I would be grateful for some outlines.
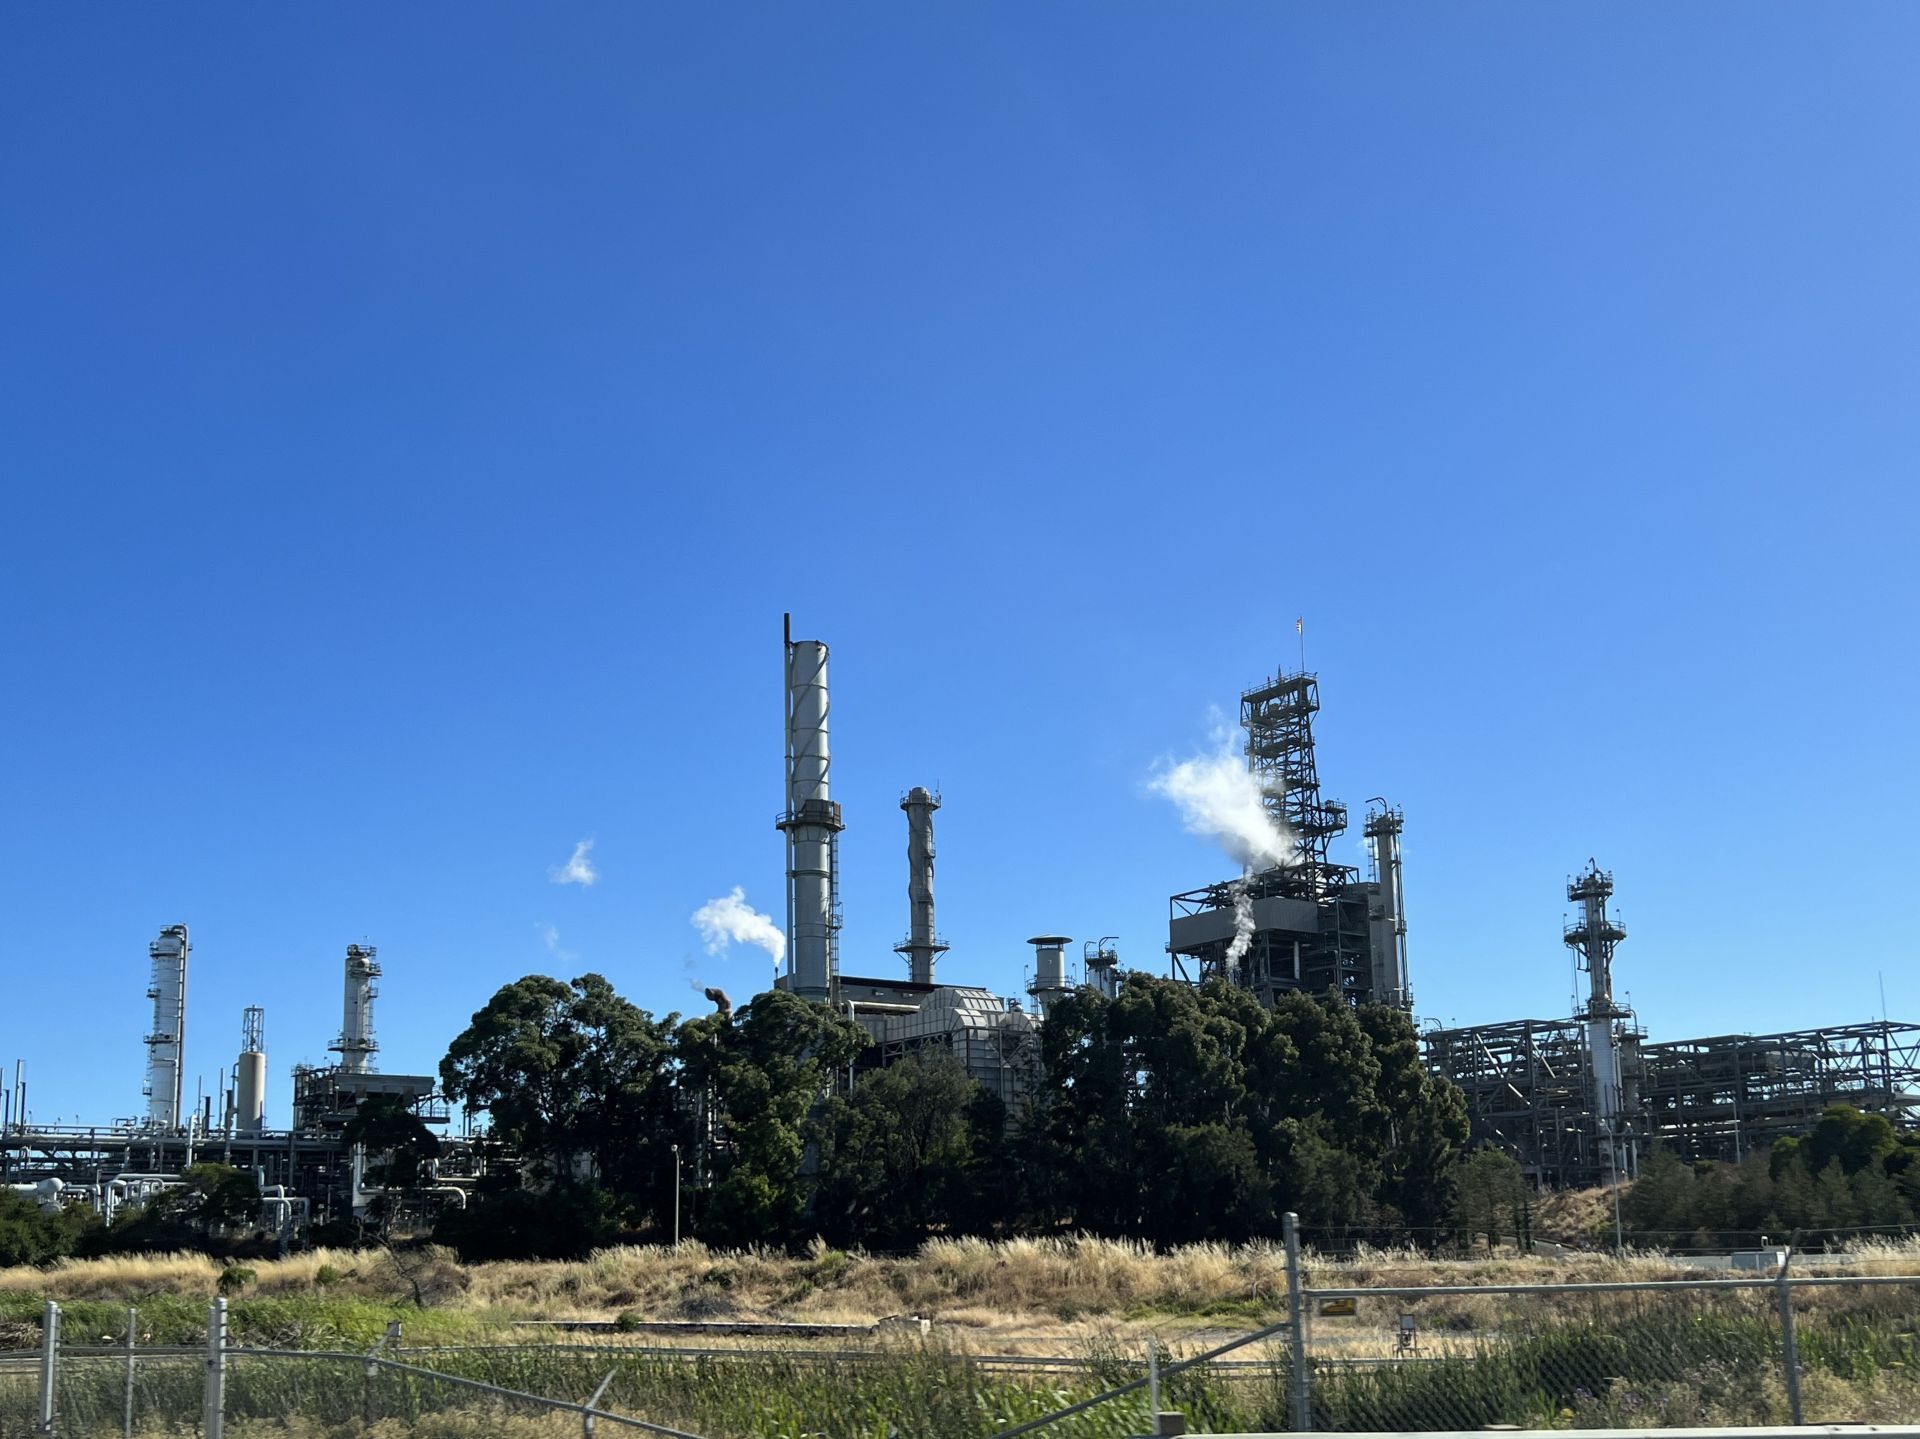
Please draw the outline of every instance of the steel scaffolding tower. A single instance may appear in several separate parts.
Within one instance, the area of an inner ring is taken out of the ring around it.
[[[1314,897],[1354,880],[1357,868],[1329,863],[1330,843],[1347,829],[1347,806],[1321,797],[1311,719],[1320,709],[1317,676],[1303,672],[1279,677],[1242,693],[1240,722],[1246,733],[1245,750],[1250,770],[1259,782],[1268,812],[1298,841],[1302,862],[1293,873],[1303,897]]]

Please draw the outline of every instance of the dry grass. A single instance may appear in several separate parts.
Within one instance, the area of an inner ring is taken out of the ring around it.
[[[692,1241],[677,1248],[617,1246],[577,1262],[511,1262],[458,1266],[444,1259],[437,1304],[486,1311],[503,1319],[610,1318],[625,1313],[649,1320],[781,1320],[862,1323],[909,1312],[984,1331],[1043,1330],[1063,1338],[1115,1319],[1181,1318],[1226,1327],[1274,1310],[1284,1299],[1284,1259],[1277,1246],[1201,1244],[1158,1254],[1137,1243],[1080,1237],[993,1242],[975,1239],[932,1240],[910,1257],[884,1257],[815,1248],[801,1257],[765,1250],[718,1252]],[[1357,1287],[1641,1280],[1701,1277],[1701,1271],[1655,1250],[1628,1255],[1507,1253],[1470,1260],[1436,1259],[1417,1250],[1363,1249],[1347,1259],[1306,1254],[1309,1285]],[[217,1293],[222,1264],[195,1253],[63,1261],[47,1269],[0,1269],[0,1289],[66,1300],[136,1301],[155,1294],[207,1299]],[[246,1297],[337,1295],[392,1301],[410,1299],[411,1285],[388,1253],[317,1250],[278,1261],[254,1261]],[[1862,1243],[1851,1256],[1804,1257],[1806,1272],[1920,1274],[1920,1241]]]

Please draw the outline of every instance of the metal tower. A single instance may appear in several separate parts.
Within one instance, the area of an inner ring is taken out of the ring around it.
[[[1329,863],[1329,845],[1347,828],[1347,806],[1321,797],[1312,731],[1312,717],[1320,708],[1316,676],[1304,672],[1284,676],[1242,693],[1240,722],[1246,733],[1245,750],[1250,770],[1260,783],[1267,809],[1297,840],[1302,863],[1298,867],[1303,893],[1314,897],[1353,879],[1354,868]]]
[[[933,813],[941,807],[940,796],[918,785],[902,799],[900,808],[908,815],[910,927],[908,938],[893,948],[909,960],[910,978],[914,983],[933,984],[937,956],[950,948],[936,933],[933,889],[934,859]]]
[[[1569,882],[1567,898],[1583,907],[1580,919],[1565,926],[1564,941],[1577,955],[1579,967],[1589,974],[1589,1001],[1575,1017],[1585,1022],[1595,1113],[1600,1123],[1614,1174],[1624,1173],[1628,1163],[1623,1121],[1625,1110],[1616,1023],[1631,1018],[1631,1011],[1615,1003],[1611,972],[1615,948],[1626,936],[1625,928],[1607,914],[1607,902],[1614,890],[1613,877],[1590,859],[1588,870]]]
[[[786,758],[786,807],[775,823],[787,840],[787,925],[790,985],[799,996],[825,1001],[830,999],[837,975],[840,916],[837,864],[838,834],[844,829],[840,806],[830,798],[828,647],[819,641],[793,641],[789,615],[785,624]]]
[[[235,1068],[234,1101],[235,1126],[240,1134],[257,1135],[263,1130],[267,1075],[267,1059],[264,1042],[264,1009],[256,1006],[243,1009],[242,1046]]]
[[[150,983],[145,995],[154,1003],[153,1022],[144,1042],[148,1051],[147,1076],[143,1091],[148,1101],[146,1124],[155,1130],[176,1130],[183,1122],[183,1060],[189,945],[187,925],[166,927],[150,945]]]
[[[1379,903],[1370,914],[1374,968],[1373,993],[1374,1000],[1411,1012],[1412,1000],[1408,977],[1405,906],[1400,838],[1405,824],[1401,810],[1376,797],[1370,804],[1363,829],[1379,886]]]
[[[1112,998],[1117,996],[1119,984],[1117,942],[1118,936],[1106,936],[1095,940],[1087,940],[1083,946],[1083,969],[1086,984],[1105,997]]]
[[[341,1068],[348,1073],[365,1073],[371,1071],[371,1057],[378,1049],[373,1026],[373,1001],[378,996],[373,981],[383,973],[375,958],[377,951],[373,946],[348,945],[344,965],[343,1025],[339,1039],[329,1047],[342,1055]]]

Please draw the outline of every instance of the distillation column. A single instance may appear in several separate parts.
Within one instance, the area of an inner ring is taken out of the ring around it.
[[[917,785],[902,800],[901,807],[908,817],[910,926],[908,939],[895,947],[895,952],[908,956],[911,982],[932,985],[935,981],[936,956],[950,948],[937,937],[935,924],[933,812],[941,807],[940,797]]]
[[[1578,1017],[1585,1020],[1594,1105],[1610,1175],[1621,1176],[1629,1172],[1630,1158],[1616,1022],[1632,1017],[1631,1011],[1619,1005],[1613,997],[1611,969],[1615,948],[1626,936],[1625,928],[1607,914],[1607,901],[1613,893],[1613,877],[1590,860],[1589,869],[1568,884],[1568,899],[1582,906],[1581,919],[1565,927],[1564,942],[1577,953],[1579,965],[1589,973],[1589,1000]]]
[[[235,1128],[240,1135],[258,1135],[263,1131],[267,1078],[267,1058],[264,1045],[264,1009],[251,1005],[243,1010],[242,1049],[235,1066]]]
[[[146,1123],[150,1129],[170,1131],[183,1125],[183,1061],[189,943],[187,926],[183,924],[165,928],[149,947],[151,967],[147,997],[154,1002],[153,1024],[144,1041],[148,1050],[147,1075],[144,1091],[148,1101]]]
[[[1379,808],[1368,811],[1363,832],[1370,848],[1380,889],[1378,908],[1370,917],[1373,955],[1373,993],[1376,1001],[1410,1012],[1413,1006],[1408,977],[1404,899],[1400,837],[1405,823],[1401,811],[1376,798]]]
[[[377,951],[374,947],[349,944],[344,963],[343,1021],[340,1037],[330,1048],[341,1054],[341,1069],[348,1073],[357,1074],[371,1072],[371,1056],[378,1050],[373,1027],[373,1001],[378,996],[373,981],[383,973],[375,958]]]
[[[789,940],[789,985],[800,997],[829,1001],[837,969],[838,892],[837,875],[837,837],[843,828],[840,808],[830,797],[828,646],[818,641],[792,641],[789,617],[785,642],[786,694],[786,808],[777,823],[787,838],[787,929]]]

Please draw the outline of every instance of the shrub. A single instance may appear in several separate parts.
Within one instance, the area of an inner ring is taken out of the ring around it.
[[[222,1296],[234,1294],[255,1282],[258,1276],[254,1269],[241,1265],[229,1265],[219,1274],[217,1283],[219,1292]]]

